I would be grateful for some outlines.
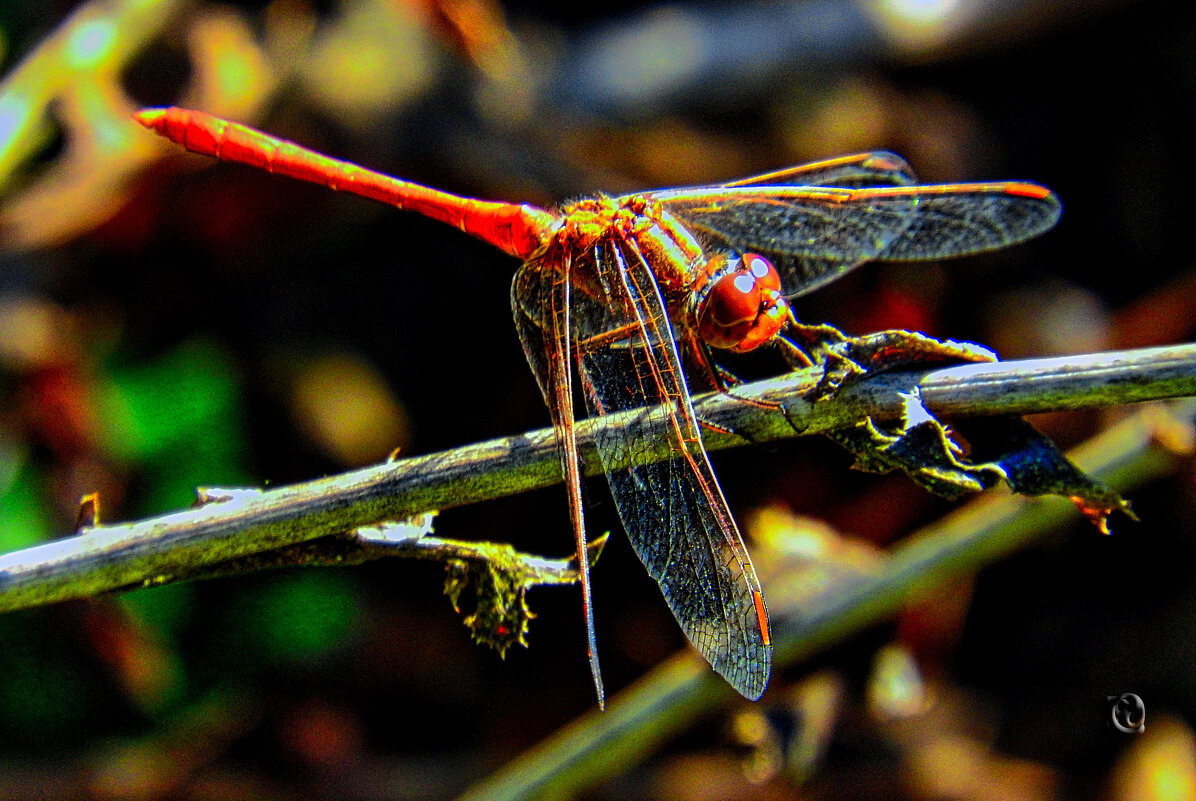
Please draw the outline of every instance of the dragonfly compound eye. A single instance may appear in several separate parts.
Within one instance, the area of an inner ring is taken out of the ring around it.
[[[706,270],[707,281],[699,290],[697,306],[698,334],[708,345],[741,353],[752,350],[770,341],[784,325],[790,316],[788,304],[780,292],[780,280],[776,270],[768,260],[756,254],[746,254],[741,258],[718,255],[709,261]]]

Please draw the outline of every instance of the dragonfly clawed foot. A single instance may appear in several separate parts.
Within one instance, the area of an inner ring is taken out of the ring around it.
[[[849,336],[830,325],[811,325],[794,323],[787,328],[784,337],[778,337],[777,343],[788,362],[796,369],[819,365],[823,367],[823,375],[818,384],[811,392],[809,399],[814,402],[831,397],[845,381],[884,371],[903,368],[923,367],[960,362],[989,362],[998,360],[996,354],[985,347],[972,343],[937,339],[915,332],[898,329],[883,331],[856,337]]]
[[[705,364],[718,392],[723,397],[729,398],[750,407],[770,411],[779,411],[784,414],[784,404],[742,396],[736,393],[736,388],[743,385],[743,381],[724,367],[708,360]],[[722,434],[738,437],[748,443],[769,450],[768,446],[747,432],[731,426],[703,417],[699,411],[695,408],[695,420],[702,428]]]
[[[818,366],[822,367],[822,375],[817,384],[807,395],[807,399],[812,403],[832,397],[841,385],[850,378],[863,376],[871,371],[866,354],[856,354],[857,344],[868,337],[852,338],[830,325],[808,325],[794,322],[787,327],[783,336],[778,336],[774,341],[793,370]]]
[[[1051,441],[1019,416],[967,419],[962,435],[938,419],[924,406],[916,386],[910,393],[902,393],[903,406],[900,420],[878,423],[872,416],[824,433],[856,456],[854,468],[880,474],[900,469],[925,490],[952,499],[1005,482],[1016,493],[1033,496],[1051,494],[1067,497],[1104,532],[1108,531],[1107,518],[1116,510],[1134,518],[1124,498],[1079,470]],[[997,358],[994,352],[976,344],[935,339],[914,332],[895,330],[851,338],[828,326],[804,327],[797,333],[810,353],[824,365],[824,377],[813,391],[814,402],[827,399],[845,380],[896,368],[933,366],[953,362],[992,362]]]
[[[882,474],[901,469],[926,490],[951,498],[983,490],[1005,477],[999,465],[969,462],[950,429],[925,409],[916,390],[905,396],[901,420],[879,423],[870,417],[825,433],[856,457],[855,469]],[[794,366],[821,365],[823,375],[806,397],[811,404],[831,399],[845,382],[889,370],[957,362],[983,362],[997,359],[987,348],[969,343],[938,340],[916,332],[893,330],[852,337],[829,325],[808,325],[795,323],[788,326],[779,343]]]

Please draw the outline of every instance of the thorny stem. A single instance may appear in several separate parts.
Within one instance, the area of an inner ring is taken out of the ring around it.
[[[78,535],[0,556],[0,612],[212,574],[215,565],[262,554],[324,537],[342,537],[362,527],[547,486],[562,480],[552,430],[545,429],[429,455],[398,460],[296,485],[261,491],[245,491],[195,508],[135,522],[86,528]],[[879,420],[896,418],[904,409],[903,395],[918,391],[930,412],[945,416],[1015,414],[1116,405],[1196,394],[1196,344],[1053,359],[970,365],[939,370],[882,374],[844,387],[832,398],[814,405],[803,399],[822,376],[817,367],[735,388],[735,397],[715,394],[694,399],[697,415],[722,430],[705,432],[704,445],[712,450],[743,444],[829,430],[870,415]],[[593,442],[597,429],[623,428],[646,443],[661,443],[661,448],[634,448],[637,457],[662,459],[667,455],[662,432],[668,415],[647,408],[578,423],[578,438],[587,475],[601,472]]]

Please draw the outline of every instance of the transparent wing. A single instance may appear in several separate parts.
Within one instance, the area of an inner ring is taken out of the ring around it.
[[[635,551],[655,581],[687,637],[721,675],[741,693],[752,700],[762,695],[770,673],[771,657],[767,620],[759,581],[703,448],[666,310],[650,268],[629,240],[612,239],[596,249],[598,298],[575,292],[573,318],[584,393],[591,415],[603,415],[634,408],[664,406],[672,433],[668,445],[672,458],[651,464],[625,467],[647,443],[630,430],[600,434],[596,442],[622,521]],[[597,334],[602,331],[621,332],[619,340]]]
[[[1062,211],[1062,205],[1057,196],[1040,185],[1022,182],[931,185],[888,189],[878,188],[858,190],[856,201],[865,204],[880,202],[887,196],[914,196],[917,200],[913,220],[879,257],[886,260],[923,260],[955,257],[1006,247],[1026,240],[1047,231],[1057,223]]]
[[[1019,182],[845,188],[841,187],[750,185],[655,191],[651,196],[695,230],[736,251],[758,253],[770,259],[779,270],[788,296],[806,294],[869,259],[922,260],[966,255],[1011,245],[1042,233],[1054,225],[1062,209],[1056,196],[1039,185]]]
[[[586,550],[586,540],[580,487],[581,475],[579,454],[577,448],[572,399],[572,362],[570,326],[572,254],[555,248],[524,264],[516,274],[512,287],[512,305],[518,333],[526,355],[550,412],[566,487],[579,570],[590,667],[600,707],[605,703],[594,628],[592,599]]]
[[[716,244],[743,253],[757,253],[769,259],[781,274],[785,293],[792,296],[807,293],[835,279],[852,268],[883,253],[912,222],[917,201],[910,197],[884,198],[871,204],[851,203],[852,194],[860,190],[836,187],[784,186],[745,186],[663,191],[651,195],[694,231],[707,235]]]
[[[763,185],[826,186],[845,187],[886,186],[908,186],[916,183],[916,178],[911,168],[903,158],[893,153],[882,151],[876,151],[839,157],[795,166],[721,184],[724,187]]]

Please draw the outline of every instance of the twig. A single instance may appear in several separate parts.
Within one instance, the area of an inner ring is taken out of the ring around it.
[[[196,508],[128,524],[91,526],[78,535],[0,556],[0,612],[200,576],[217,564],[434,510],[477,502],[550,485],[561,480],[552,431],[545,429],[429,455],[400,460],[282,488],[243,492]],[[712,450],[743,444],[829,430],[870,415],[881,420],[900,416],[905,404],[902,396],[918,390],[929,411],[946,416],[1013,414],[1114,405],[1196,394],[1196,344],[1067,358],[973,365],[942,370],[883,374],[846,386],[830,400],[812,404],[803,399],[822,375],[816,368],[738,387],[733,396],[712,394],[694,401],[699,417],[725,429],[707,432],[703,442]],[[597,428],[623,428],[646,444],[634,450],[640,459],[665,458],[663,412],[648,408],[579,423],[578,430],[587,475],[601,472],[593,441]]]
[[[517,552],[507,545],[446,539],[431,535],[434,512],[429,512],[409,519],[358,528],[344,536],[323,537],[214,564],[186,576],[187,580],[209,579],[275,568],[356,565],[386,557],[401,557],[446,563],[452,560],[476,562],[494,562],[496,556],[495,549],[501,549],[503,558],[517,560],[527,585],[570,584],[577,581],[575,558],[549,559]],[[599,539],[593,546],[599,550],[605,539]]]

